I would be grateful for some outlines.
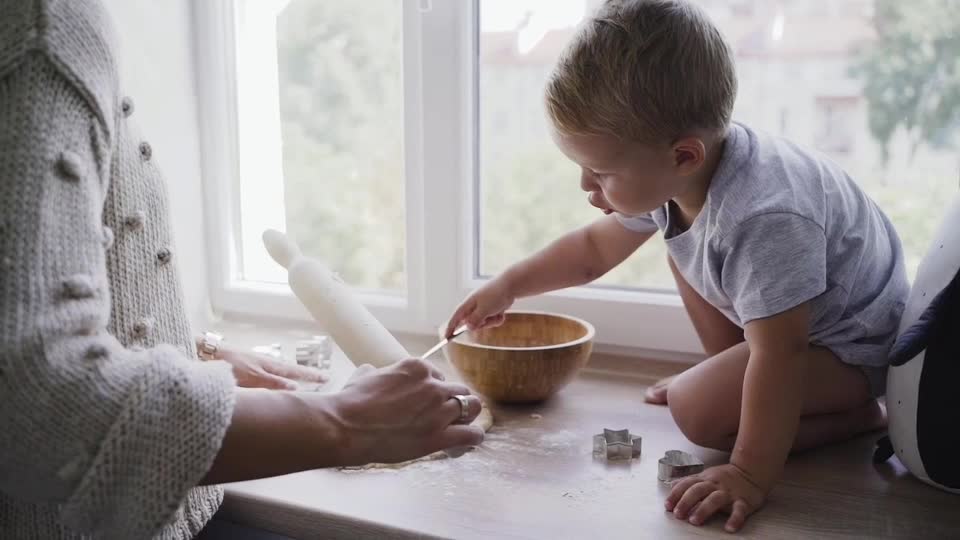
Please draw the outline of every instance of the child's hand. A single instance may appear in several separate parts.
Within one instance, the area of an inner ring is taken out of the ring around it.
[[[472,293],[456,310],[448,323],[445,336],[450,337],[456,329],[463,324],[467,325],[469,329],[474,330],[494,326],[498,326],[504,322],[505,318],[504,312],[513,305],[515,298],[511,293],[505,279],[501,276],[490,281]]]
[[[759,509],[765,500],[767,490],[760,487],[740,468],[732,464],[727,464],[706,469],[703,473],[685,478],[675,484],[665,504],[667,510],[672,511],[677,519],[686,519],[693,525],[701,525],[717,512],[721,512],[731,515],[724,526],[727,532],[736,532],[742,527],[748,516]]]

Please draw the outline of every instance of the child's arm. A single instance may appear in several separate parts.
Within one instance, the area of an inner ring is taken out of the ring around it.
[[[539,252],[524,260],[517,263],[476,291],[458,308],[448,323],[447,336],[461,324],[466,323],[472,328],[479,328],[502,322],[502,314],[517,299],[560,289],[586,284],[599,278],[621,263],[651,237],[653,233],[640,233],[628,229],[620,223],[616,216],[610,215],[597,220],[589,225],[569,233],[555,241]]]
[[[740,428],[730,462],[741,469],[767,492],[777,480],[796,437],[801,414],[806,373],[809,362],[809,302],[770,318],[752,321],[745,326],[745,336],[751,352],[744,378]]]
[[[809,359],[809,302],[778,315],[752,321],[745,326],[745,335],[751,352],[744,377],[739,429],[729,464],[711,468],[700,475],[682,481],[675,485],[667,501],[668,510],[675,510],[684,518],[694,509],[690,518],[692,523],[699,525],[717,512],[723,511],[731,514],[725,528],[730,532],[739,531],[748,515],[758,510],[779,477],[797,434],[802,407],[804,383]]]
[[[582,228],[571,232],[555,241],[539,252],[507,269],[499,278],[507,283],[511,292],[516,299],[537,295],[552,291],[586,284],[600,278],[621,263],[651,237],[653,233],[639,233],[628,229],[621,224],[614,215],[605,216]]]

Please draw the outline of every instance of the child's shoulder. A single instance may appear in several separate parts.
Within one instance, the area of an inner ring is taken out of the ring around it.
[[[841,186],[840,192],[857,189],[840,167],[824,156],[782,137],[752,129],[744,124],[734,123],[728,132],[723,157],[711,183],[710,194],[710,209],[713,213],[719,235],[737,228],[751,219],[772,214],[794,215],[822,224],[825,218],[825,199],[837,193],[836,186]]]
[[[797,180],[797,176],[808,177],[823,173],[825,168],[833,168],[836,164],[826,156],[813,149],[804,146],[788,138],[750,127],[741,123],[734,123],[729,130],[726,140],[732,159],[735,163],[737,176],[765,177],[770,178],[775,182],[779,180]]]

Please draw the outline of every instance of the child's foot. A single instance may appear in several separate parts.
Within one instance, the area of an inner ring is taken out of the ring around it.
[[[663,405],[667,405],[667,395],[668,387],[675,377],[674,375],[660,380],[646,389],[644,397],[645,402],[652,404]]]
[[[885,429],[888,424],[888,420],[886,408],[882,403],[874,399],[869,402],[862,407],[862,411],[863,415],[861,424],[863,433]]]
[[[801,418],[796,440],[793,447],[793,452],[799,452],[822,446],[829,443],[845,441],[858,436],[884,429],[887,425],[887,415],[885,407],[874,399],[855,408],[840,412],[806,416]]]

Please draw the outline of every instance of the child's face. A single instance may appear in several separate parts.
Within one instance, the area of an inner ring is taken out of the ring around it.
[[[637,215],[652,211],[688,189],[691,181],[690,160],[674,145],[663,144],[655,145],[625,142],[610,135],[567,135],[554,131],[553,138],[560,150],[581,168],[581,188],[588,193],[589,203],[608,214],[615,212],[628,216]]]

